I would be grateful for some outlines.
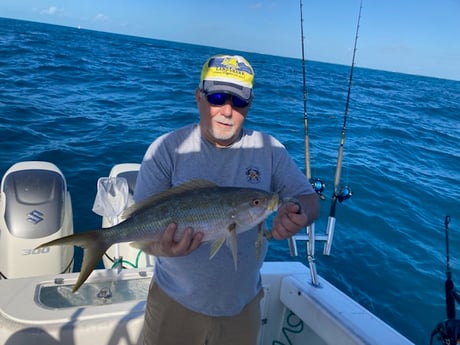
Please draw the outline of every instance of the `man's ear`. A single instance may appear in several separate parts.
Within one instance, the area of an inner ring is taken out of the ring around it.
[[[197,104],[199,104],[200,103],[202,94],[199,88],[196,88],[195,95],[195,99]]]

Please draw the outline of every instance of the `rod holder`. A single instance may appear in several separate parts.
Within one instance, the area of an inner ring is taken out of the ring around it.
[[[288,243],[291,257],[292,256],[298,256],[297,246],[296,241],[296,236],[293,236],[288,239]]]
[[[327,237],[324,235],[315,235],[315,225],[314,223],[306,228],[306,234],[302,235],[295,235],[288,239],[288,242],[291,256],[298,256],[297,243],[299,241],[305,241],[307,250],[307,260],[309,265],[311,278],[311,284],[316,287],[320,286],[319,285],[318,278],[316,269],[315,256],[315,241],[326,241]]]
[[[323,253],[325,255],[330,255],[335,227],[336,219],[337,218],[329,216],[328,219],[327,229],[326,234],[326,241],[324,246]]]
[[[316,240],[315,233],[315,225],[314,223],[307,227],[307,233],[308,237],[313,240],[311,240],[307,241],[307,257],[309,265],[310,271],[311,281],[312,285],[316,287],[319,286],[318,281],[316,268],[315,257],[315,244]]]

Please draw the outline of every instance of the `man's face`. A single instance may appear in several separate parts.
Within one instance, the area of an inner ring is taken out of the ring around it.
[[[216,146],[221,147],[229,146],[239,138],[240,134],[245,118],[250,106],[239,108],[233,106],[229,97],[224,105],[213,105],[208,102],[206,95],[197,88],[196,93],[196,99],[197,105],[200,115],[200,126],[202,134],[208,141]]]

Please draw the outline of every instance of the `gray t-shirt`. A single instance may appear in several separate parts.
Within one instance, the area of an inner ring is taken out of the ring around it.
[[[220,186],[229,186],[255,188],[278,193],[283,198],[314,193],[311,184],[292,159],[282,144],[272,136],[261,132],[243,129],[241,138],[231,146],[223,148],[216,147],[203,138],[198,124],[193,124],[179,129],[159,137],[149,147],[144,157],[137,180],[134,196],[134,201],[140,201],[149,196],[194,179],[206,179]],[[238,268],[236,272],[230,248],[225,245],[220,249],[213,259],[209,261],[210,243],[204,243],[196,250],[189,255],[181,257],[156,257],[155,281],[169,296],[191,310],[211,316],[230,316],[238,314],[257,294],[261,288],[260,269],[267,250],[267,242],[263,240],[262,255],[257,259],[255,243],[257,239],[257,232],[256,228],[238,235]]]

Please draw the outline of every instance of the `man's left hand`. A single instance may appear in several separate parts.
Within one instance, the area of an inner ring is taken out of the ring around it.
[[[310,225],[313,221],[319,217],[319,199],[316,193],[312,194],[304,195],[294,198],[299,202],[288,201],[279,208],[272,224],[272,235],[275,239],[280,240],[288,238],[294,235],[306,226]]]

